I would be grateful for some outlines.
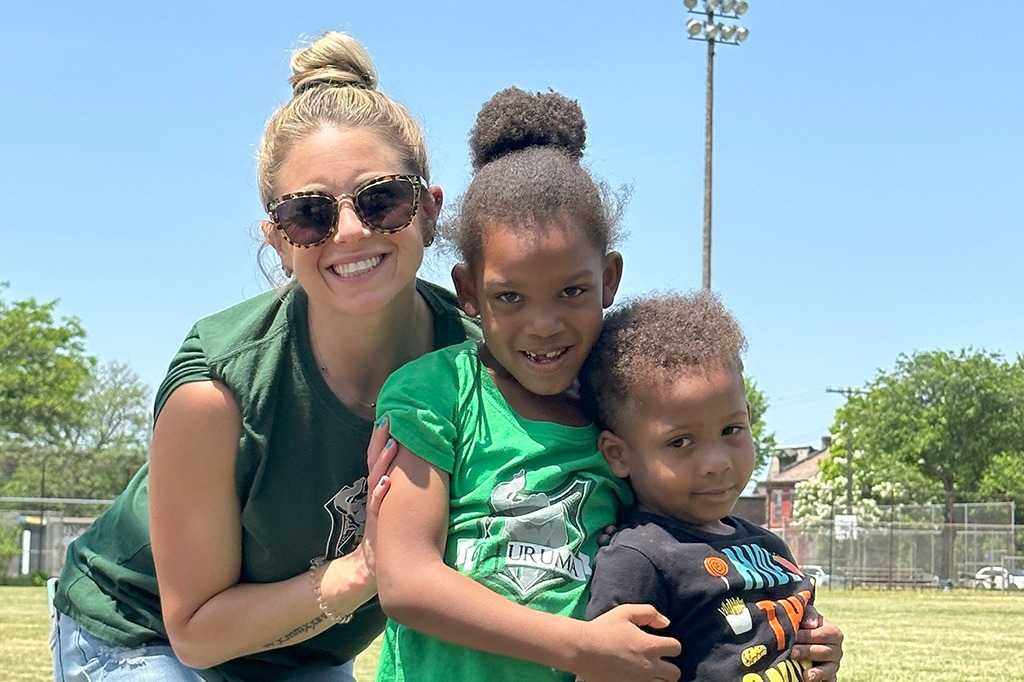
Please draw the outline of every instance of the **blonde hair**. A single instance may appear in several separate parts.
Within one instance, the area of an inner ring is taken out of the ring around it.
[[[377,90],[377,74],[371,58],[366,50],[356,39],[342,32],[332,31],[325,33],[311,44],[294,52],[291,61],[293,97],[274,112],[268,121],[257,152],[257,174],[261,202],[265,205],[273,199],[278,172],[295,144],[328,125],[343,129],[364,128],[372,130],[397,152],[406,172],[417,174],[429,180],[429,167],[423,133],[419,124],[406,108]]]

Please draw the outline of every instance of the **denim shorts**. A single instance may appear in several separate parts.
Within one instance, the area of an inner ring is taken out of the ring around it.
[[[187,667],[178,660],[169,644],[153,644],[135,648],[127,648],[102,640],[81,629],[75,620],[64,614],[54,612],[50,637],[55,682],[233,682],[233,678],[211,670],[200,671]],[[354,662],[350,661],[344,665],[314,670],[288,679],[298,682],[354,682]]]

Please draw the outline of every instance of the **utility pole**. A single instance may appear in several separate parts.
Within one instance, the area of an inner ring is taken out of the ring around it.
[[[846,428],[845,446],[846,450],[846,514],[850,516],[853,512],[852,504],[853,494],[853,476],[852,459],[853,455],[852,438],[852,431],[847,421]],[[844,388],[826,388],[826,392],[840,394],[846,397],[847,401],[854,395],[861,392],[848,386]]]
[[[725,25],[715,20],[719,18],[737,19],[747,12],[748,2],[733,0],[682,0],[689,14],[701,15],[702,20],[690,19],[686,25],[688,39],[707,41],[705,128],[702,260],[702,288],[711,289],[712,190],[712,180],[714,73],[713,66],[716,44],[739,45],[748,37],[749,31],[744,27],[737,25]]]

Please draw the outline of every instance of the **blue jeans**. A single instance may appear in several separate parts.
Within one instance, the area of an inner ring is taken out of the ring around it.
[[[200,671],[187,667],[178,660],[169,644],[154,644],[131,649],[107,642],[82,630],[74,620],[65,614],[56,613],[49,641],[53,658],[55,682],[231,682],[231,678],[211,670]],[[353,673],[353,661],[343,665],[317,670],[291,678],[295,682],[356,682]]]

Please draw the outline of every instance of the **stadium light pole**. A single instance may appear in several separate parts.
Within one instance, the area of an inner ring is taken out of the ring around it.
[[[740,45],[750,34],[745,27],[734,24],[725,25],[716,19],[737,19],[747,12],[748,3],[734,0],[682,0],[689,14],[701,16],[703,20],[689,19],[686,24],[688,39],[705,41],[707,45],[705,135],[703,237],[702,258],[702,288],[711,289],[712,176],[713,118],[713,63],[716,44]]]

